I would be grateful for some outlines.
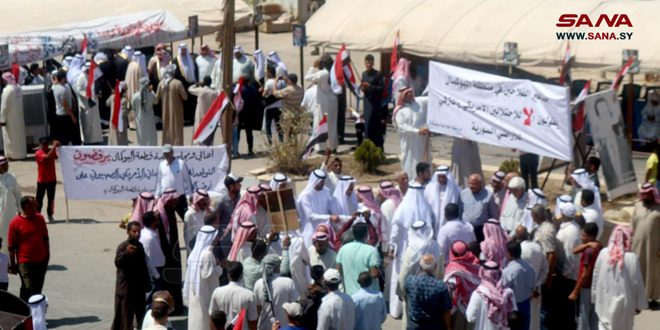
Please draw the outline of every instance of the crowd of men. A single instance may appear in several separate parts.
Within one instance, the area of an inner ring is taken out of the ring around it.
[[[660,297],[660,194],[654,182],[642,184],[630,226],[618,226],[610,231],[605,225],[598,178],[600,161],[594,157],[566,177],[573,193],[558,197],[553,208],[536,181],[537,155],[521,153],[521,173],[496,171],[485,183],[477,143],[456,138],[451,166],[430,166],[430,133],[426,124],[426,98],[413,91],[408,61],[401,58],[391,81],[395,105],[392,121],[400,136],[402,171],[391,181],[380,182],[377,187],[359,185],[355,178],[342,174],[342,160],[330,157],[340,140],[339,99],[329,82],[333,58],[324,54],[303,78],[314,84],[304,92],[274,51],[264,56],[258,49],[250,59],[239,46],[234,49],[233,82],[242,84],[243,108],[234,124],[233,157],[237,157],[240,130],[246,130],[249,154],[253,154],[252,130],[264,129],[270,142],[284,137],[278,126],[282,111],[313,113],[315,127],[327,115],[328,139],[324,144],[328,157],[320,168],[311,172],[305,187],[295,198],[300,229],[287,232],[275,229],[266,206],[266,193],[295,187],[288,176],[278,172],[270,182],[243,189],[241,177],[228,173],[220,199],[214,202],[207,191],[193,188],[185,160],[174,158],[172,145],[184,145],[183,124],[188,121],[197,126],[220,90],[222,73],[219,58],[205,45],[195,58],[183,43],[172,61],[165,45],[158,44],[151,59],[127,46],[112,59],[100,51],[89,62],[81,55],[65,58],[62,67],[45,76],[34,69],[31,82],[46,81],[52,106],[53,148],[47,138],[41,141],[37,198],[21,196],[17,181],[8,171],[8,159],[25,159],[24,132],[15,114],[21,109],[19,80],[12,74],[3,73],[2,119],[6,158],[0,157],[0,200],[3,212],[0,221],[0,238],[6,237],[6,269],[20,275],[22,300],[41,294],[50,254],[47,229],[41,213],[44,194],[48,194],[47,216],[52,220],[56,150],[59,144],[103,144],[102,120],[109,122],[108,144],[128,145],[127,129],[136,128],[139,145],[157,146],[156,117],[160,113],[164,161],[159,164],[156,192],[140,192],[124,224],[128,238],[117,247],[115,261],[117,275],[113,329],[162,329],[171,327],[167,316],[187,313],[188,329],[368,329],[380,329],[387,316],[402,319],[404,329],[632,329],[635,314],[648,307],[657,308]],[[364,136],[383,149],[388,98],[385,79],[373,66],[374,58],[367,55],[360,88],[364,96]],[[181,247],[186,252],[186,268],[181,263]],[[608,245],[600,244],[609,232]],[[0,286],[4,279],[0,262]],[[203,144],[212,145],[212,136]]]
[[[129,145],[127,130],[136,130],[137,140],[132,143],[143,146],[195,144],[183,139],[183,125],[191,125],[196,129],[221,89],[223,78],[221,56],[205,45],[201,46],[199,54],[191,53],[185,43],[179,45],[173,59],[165,44],[159,44],[154,47],[137,50],[128,45],[115,54],[112,50],[98,51],[88,58],[86,54],[67,54],[61,64],[49,59],[47,68],[40,68],[37,64],[21,67],[18,73],[9,71],[2,75],[3,88],[0,124],[3,128],[5,156],[11,159],[24,159],[27,155],[25,147],[25,125],[23,117],[22,85],[44,85],[48,102],[48,119],[52,131],[51,138],[58,140],[62,145]],[[279,123],[284,111],[299,115],[305,110],[313,115],[313,130],[327,114],[328,137],[327,147],[335,151],[338,143],[343,141],[346,109],[344,89],[339,94],[332,88],[330,73],[334,59],[328,54],[321,56],[303,77],[309,86],[306,90],[301,89],[298,75],[288,73],[286,66],[275,50],[265,54],[259,49],[248,57],[239,45],[234,49],[232,80],[235,87],[231,96],[239,113],[233,123],[233,157],[239,157],[238,148],[241,130],[245,130],[249,157],[254,155],[253,130],[264,132],[269,143],[273,143],[273,134],[282,141],[283,137]],[[393,76],[397,82],[391,86],[386,78],[374,68],[374,58],[369,54],[365,59],[365,67],[358,93],[364,104],[363,113],[356,115],[359,142],[365,137],[383,149],[389,94],[396,94],[397,87],[412,84],[408,60],[402,61]],[[161,141],[156,138],[157,126],[163,127]],[[212,134],[200,144],[211,145],[214,139]],[[103,129],[109,129],[105,140]],[[153,57],[145,56],[153,51]]]
[[[206,190],[193,191],[182,177],[161,174],[157,194],[140,193],[127,225],[128,239],[117,247],[117,281],[114,329],[130,329],[135,324],[143,328],[146,321],[166,326],[167,317],[152,321],[148,309],[154,292],[169,291],[171,315],[179,315],[187,305],[189,329],[222,329],[229,325],[252,329],[380,329],[388,314],[403,320],[404,329],[632,329],[635,315],[649,306],[656,307],[660,292],[657,233],[660,229],[660,195],[654,184],[642,184],[631,226],[618,225],[610,232],[607,246],[600,243],[606,230],[599,188],[584,168],[573,171],[568,178],[574,193],[558,197],[553,211],[540,188],[526,189],[524,179],[516,172],[495,172],[487,185],[480,174],[470,174],[464,187],[459,186],[447,165],[431,170],[429,163],[417,163],[414,181],[409,182],[407,172],[398,173],[396,182],[384,181],[375,189],[343,174],[341,160],[329,157],[320,169],[314,170],[296,200],[300,229],[287,232],[275,230],[265,203],[265,193],[294,187],[289,177],[278,172],[269,183],[241,189],[242,178],[229,173],[224,183],[226,189],[215,207]],[[185,273],[180,261],[180,245],[188,252]],[[183,220],[184,242],[179,242],[178,222]],[[174,163],[166,158],[161,166]]]

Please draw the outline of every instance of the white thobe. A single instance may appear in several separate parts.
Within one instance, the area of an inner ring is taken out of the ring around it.
[[[158,233],[155,229],[148,228],[144,227],[141,231],[140,239],[139,240],[143,247],[149,263],[155,267],[162,267],[165,265],[166,261],[163,251],[162,251],[160,239]]]
[[[214,63],[210,77],[211,75],[212,82],[210,87],[219,93],[222,89],[222,84],[223,74],[221,62],[223,62],[219,59]]]
[[[578,224],[573,221],[561,223],[560,228],[557,233],[558,246],[558,261],[562,265],[561,274],[565,277],[572,280],[577,280],[580,255],[573,253],[574,248],[582,243],[580,236],[580,228]]]
[[[308,252],[310,264],[310,268],[317,265],[321,265],[326,270],[331,268],[335,268],[336,264],[336,258],[337,254],[335,251],[328,247],[323,255],[318,253],[315,246],[308,247]]]
[[[246,56],[242,56],[239,60],[233,57],[233,70],[232,75],[234,83],[238,81],[243,75],[249,79],[254,76],[254,65]]]
[[[325,186],[329,191],[332,196],[334,193],[335,188],[339,180],[339,176],[341,176],[341,174],[339,174],[339,175],[334,172],[329,170],[328,167],[328,163],[327,165],[324,160],[320,168],[320,170],[324,171],[327,175],[327,179],[325,181]]]
[[[499,220],[502,228],[509,233],[513,231],[517,226],[522,224],[524,212],[525,210],[527,201],[526,194],[523,194],[518,200],[511,192],[504,201],[504,206],[502,209],[501,215]]]
[[[209,307],[211,303],[211,295],[215,289],[219,286],[219,278],[223,272],[222,267],[219,266],[211,249],[208,249],[201,254],[200,266],[200,277],[195,280],[199,281],[199,291],[196,295],[192,289],[195,285],[190,285],[190,291],[188,297],[188,329],[193,329],[206,330],[210,329]]]
[[[99,144],[103,142],[103,138],[100,115],[99,110],[98,99],[92,91],[92,101],[95,103],[93,107],[90,107],[86,95],[88,76],[87,74],[81,74],[78,79],[75,85],[75,91],[78,99],[79,117],[79,123],[82,142],[85,144]]]
[[[131,101],[132,108],[136,117],[136,129],[138,145],[143,146],[157,146],[158,144],[157,140],[156,121],[156,117],[153,110],[153,105],[156,99],[156,95],[151,91],[147,91],[144,94],[144,107],[140,99],[140,92],[136,93]]]
[[[328,138],[326,142],[328,148],[332,150],[336,149],[338,144],[338,129],[337,125],[338,113],[338,99],[332,90],[329,79],[330,74],[326,69],[322,69],[317,72],[306,77],[310,81],[316,84],[316,96],[313,113],[318,111],[322,119],[323,114],[327,114]]]
[[[354,329],[355,317],[355,305],[350,297],[344,293],[337,290],[338,291],[329,292],[323,299],[318,311],[318,319],[317,330],[335,330]]]
[[[536,276],[536,287],[539,293],[541,292],[540,286],[546,281],[548,270],[548,265],[546,257],[540,245],[537,243],[530,241],[523,241],[521,244],[521,259],[526,261],[532,268]],[[542,296],[535,297],[537,298],[532,297],[530,303],[531,312],[530,329],[540,329],[540,317]]]
[[[382,232],[385,239],[383,243],[383,250],[389,250],[389,246],[388,246],[392,228],[392,222],[393,218],[396,208],[394,201],[390,199],[388,199],[381,204],[381,211],[383,215],[382,224]],[[385,287],[383,291],[384,297],[386,301],[390,301],[391,285],[393,267],[393,263],[389,263],[385,270]]]
[[[196,237],[199,231],[204,225],[205,210],[197,211],[194,209],[189,207],[184,216],[184,239],[187,252],[187,256],[189,256],[192,250],[191,243]]]
[[[199,87],[195,85],[191,85],[188,89],[189,94],[197,96],[197,102],[194,119],[193,132],[195,132],[199,126],[205,114],[206,114],[215,98],[217,97],[218,93],[210,87]]]
[[[592,205],[583,208],[582,212],[582,216],[586,223],[595,223],[598,227],[598,233],[596,239],[599,240],[604,230],[604,221],[601,212]]]
[[[335,206],[334,200],[328,189],[324,187],[321,191],[313,190],[301,196],[298,208],[299,213],[302,213],[301,217],[302,236],[304,240],[305,246],[312,246],[312,236],[318,225],[329,221],[330,216],[338,214]]]
[[[641,271],[638,258],[634,253],[626,252],[623,259],[623,269],[620,268],[620,264],[613,266],[609,264],[610,259],[609,248],[603,248],[597,258],[593,273],[591,294],[599,320],[599,330],[632,330],[633,328],[636,310],[642,310],[647,308],[647,300]]]
[[[20,208],[21,191],[16,179],[11,173],[0,174],[0,236],[6,239],[0,250],[1,253],[7,254],[8,250],[6,240],[10,223],[17,214],[21,207]]]
[[[459,186],[464,187],[467,185],[468,177],[472,174],[480,174],[483,178],[483,173],[480,159],[478,143],[468,140],[457,138],[455,138],[452,147],[452,162],[451,166],[454,176]]]
[[[289,271],[297,291],[300,297],[306,297],[311,278],[310,273],[310,259],[302,237],[291,237],[291,245],[288,251],[284,252],[284,254],[289,265]]]
[[[197,66],[198,72],[197,76],[199,81],[203,81],[204,77],[211,76],[214,66],[216,60],[215,57],[208,55],[204,56],[200,55],[195,58],[195,62]]]
[[[488,306],[481,295],[475,290],[472,294],[465,314],[467,321],[474,325],[474,329],[485,330],[504,330],[498,325],[493,323],[488,317]],[[517,306],[515,303],[514,295],[510,295],[513,306],[513,311],[517,311]],[[478,287],[485,292],[488,292],[488,288],[481,286]]]
[[[23,105],[23,100],[20,87],[7,84],[2,91],[0,107],[0,122],[6,124],[2,128],[2,134],[4,145],[4,154],[7,158],[14,159],[23,159],[27,157],[25,123]]]
[[[227,323],[234,319],[238,315],[239,315],[242,309],[246,309],[246,322],[243,323],[243,330],[248,330],[248,321],[257,321],[258,315],[256,305],[256,298],[253,292],[243,287],[238,283],[230,281],[227,285],[215,289],[212,295],[208,311],[208,316],[212,315],[214,311],[223,311],[226,315]]]
[[[425,135],[419,135],[419,131],[422,126],[426,125],[426,113],[417,102],[413,102],[404,106],[397,111],[395,119],[400,138],[400,153],[399,157],[401,161],[401,169],[407,173],[411,181],[416,177],[416,165],[420,162],[429,161],[430,137]]]
[[[299,296],[295,288],[293,280],[289,278],[280,276],[275,274],[271,282],[271,290],[272,304],[266,300],[263,278],[258,279],[255,283],[253,291],[256,297],[257,306],[261,306],[261,311],[258,323],[258,329],[263,330],[272,330],[271,317],[280,322],[280,326],[283,328],[289,325],[287,316],[282,308],[282,304],[298,301]],[[272,306],[276,309],[273,314]]]

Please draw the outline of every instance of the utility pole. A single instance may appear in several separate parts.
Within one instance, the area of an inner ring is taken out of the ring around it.
[[[222,53],[222,66],[223,72],[222,89],[227,97],[231,97],[232,93],[233,73],[233,50],[235,41],[234,28],[234,0],[224,0],[224,23],[223,30]],[[223,142],[226,147],[227,156],[229,157],[229,165],[228,172],[231,168],[232,142],[233,140],[233,127],[232,127],[234,112],[233,104],[230,103],[224,113],[222,120],[222,129]]]

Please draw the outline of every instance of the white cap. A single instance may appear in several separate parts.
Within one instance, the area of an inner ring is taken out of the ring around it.
[[[331,268],[325,271],[323,276],[325,281],[329,283],[337,284],[341,282],[342,281],[342,277],[338,270],[333,268]]]
[[[423,228],[426,224],[427,223],[421,220],[418,220],[412,224],[412,228],[416,230],[419,229]]]
[[[169,153],[173,152],[173,146],[170,144],[165,144],[164,146],[163,144],[162,152],[165,153]]]
[[[288,315],[295,318],[301,317],[303,314],[302,306],[298,303],[296,302],[292,302],[290,303],[284,303],[282,306],[286,313]]]
[[[514,177],[509,181],[508,186],[509,189],[513,189],[520,188],[524,189],[525,188],[525,184],[524,180],[520,177]]]
[[[562,215],[572,219],[575,217],[576,213],[576,209],[573,203],[563,203],[559,205],[560,210]]]

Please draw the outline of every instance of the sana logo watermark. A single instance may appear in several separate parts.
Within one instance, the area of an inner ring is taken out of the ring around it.
[[[559,28],[567,28],[572,30],[569,32],[556,32],[556,36],[558,40],[631,40],[634,32],[620,31],[599,31],[595,32],[591,31],[580,31],[584,29],[605,28],[633,28],[633,22],[627,14],[601,14],[597,15],[579,14],[561,14],[555,25]]]

